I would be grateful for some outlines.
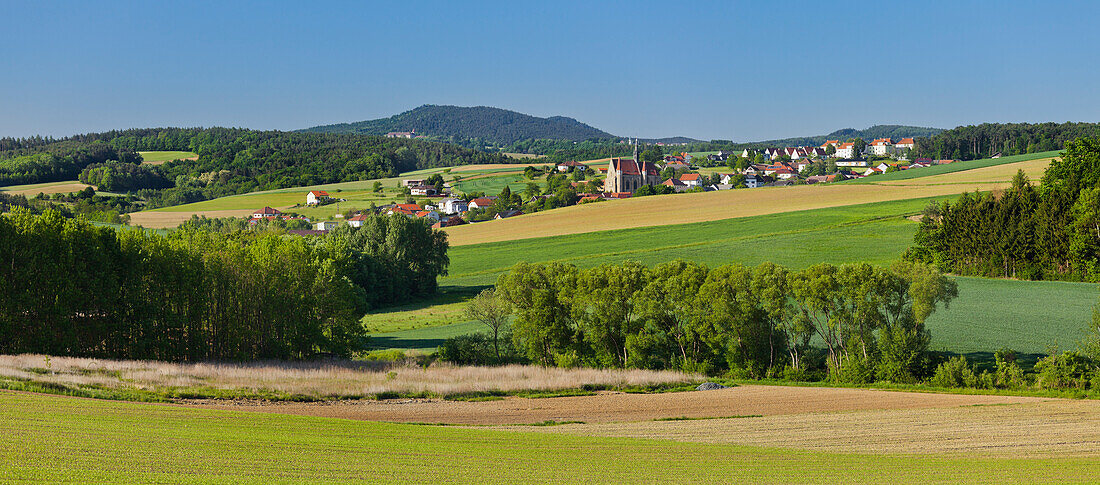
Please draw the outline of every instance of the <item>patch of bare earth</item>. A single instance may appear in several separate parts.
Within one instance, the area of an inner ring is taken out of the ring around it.
[[[279,412],[295,414],[365,420],[483,425],[529,424],[547,421],[582,421],[586,423],[648,422],[663,418],[708,418],[750,415],[770,416],[813,413],[892,409],[919,409],[980,404],[1003,404],[1036,401],[1034,398],[876,391],[863,389],[815,388],[749,385],[719,390],[646,394],[602,392],[595,395],[548,398],[529,398],[509,397],[502,400],[475,402],[417,399],[372,401],[345,401],[322,403],[288,403],[273,405],[260,402],[196,402],[202,407]]]
[[[10,195],[22,195],[28,197],[32,197],[40,193],[46,194],[78,192],[90,186],[82,183],[71,183],[67,184],[56,184],[50,185],[44,184],[41,186],[32,186],[28,188],[16,190],[2,190]]]

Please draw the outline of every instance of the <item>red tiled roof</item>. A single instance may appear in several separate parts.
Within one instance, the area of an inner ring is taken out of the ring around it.
[[[421,206],[417,204],[398,204],[394,207],[407,211],[414,212],[422,210]]]
[[[897,144],[914,144],[914,139],[912,138],[903,138],[899,140]]]
[[[323,191],[310,191],[309,194],[313,194],[316,197],[328,197],[329,195],[327,192]]]
[[[694,181],[699,180],[701,175],[699,174],[684,174],[680,176],[679,180],[682,181]]]
[[[493,199],[482,197],[483,198],[478,198],[470,201],[469,205],[476,205],[479,207],[483,207],[488,206],[493,204]]]
[[[273,208],[264,206],[264,208],[256,211],[252,214],[261,214],[265,216],[282,214],[281,212]]]
[[[656,176],[659,172],[654,164],[650,162],[641,162],[631,159],[612,158],[611,163],[615,170],[628,175],[640,175],[643,169],[646,173],[646,174]]]

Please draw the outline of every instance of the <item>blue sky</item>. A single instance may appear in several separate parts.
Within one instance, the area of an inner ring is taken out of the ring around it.
[[[686,136],[744,141],[825,133],[844,127],[864,128],[877,123],[946,127],[989,121],[1100,121],[1100,30],[1094,27],[1100,4],[1085,2],[886,2],[460,2],[42,2],[0,1],[0,136],[63,135],[120,128],[162,126],[231,126],[284,130],[388,116],[423,104],[490,105],[540,116],[567,115],[620,136]]]

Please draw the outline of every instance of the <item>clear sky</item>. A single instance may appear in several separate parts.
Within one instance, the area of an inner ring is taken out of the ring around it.
[[[820,2],[816,1],[526,2],[389,1],[385,2],[77,2],[0,1],[0,136],[63,135],[120,128],[164,126],[229,126],[286,130],[389,116],[423,104],[490,105],[540,116],[567,115],[619,136],[720,138],[740,141],[822,134],[841,128],[893,124],[945,127],[989,121],[1100,121],[1100,2]]]

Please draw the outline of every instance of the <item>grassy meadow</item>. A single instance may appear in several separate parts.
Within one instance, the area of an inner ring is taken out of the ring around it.
[[[92,482],[257,483],[310,481],[357,482],[509,483],[582,482],[696,482],[753,483],[772,482],[835,483],[839,482],[972,483],[1039,481],[1092,481],[1099,461],[1093,457],[1013,458],[968,456],[851,454],[633,438],[611,438],[384,423],[273,414],[206,410],[167,405],[143,404],[4,392],[0,392],[0,474],[5,480],[43,482],[70,481]]]
[[[142,157],[144,163],[151,164],[161,164],[169,161],[190,159],[198,157],[198,154],[192,152],[182,151],[143,151],[138,152]]]

